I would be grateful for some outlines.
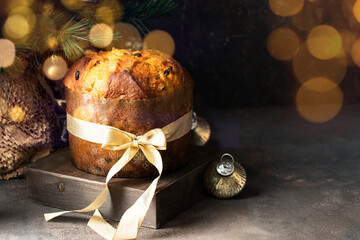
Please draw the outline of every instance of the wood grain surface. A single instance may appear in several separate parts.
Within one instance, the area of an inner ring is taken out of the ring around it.
[[[105,186],[105,177],[89,174],[74,167],[71,163],[69,149],[65,148],[50,155],[27,167],[25,171],[27,183],[27,192],[28,196],[42,204],[66,210],[80,209],[86,206],[93,201]],[[210,160],[215,160],[209,152],[202,149],[197,148],[192,150],[191,159],[186,166],[178,170],[162,176],[160,180],[152,203],[142,226],[153,228],[158,228],[194,203],[200,200],[204,194],[202,179],[202,175],[205,167]],[[131,206],[135,202],[151,183],[154,178],[138,178],[134,179],[126,178],[114,178],[109,182],[110,196],[100,210],[105,218],[119,220],[125,210]]]

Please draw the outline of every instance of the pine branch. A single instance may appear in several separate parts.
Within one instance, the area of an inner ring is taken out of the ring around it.
[[[143,34],[147,29],[143,22],[149,19],[153,19],[158,18],[173,12],[178,8],[178,4],[173,0],[149,0],[145,2],[141,3],[137,0],[127,0],[124,4],[124,12],[123,21],[133,23]]]

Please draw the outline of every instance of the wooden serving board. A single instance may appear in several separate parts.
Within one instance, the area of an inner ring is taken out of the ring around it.
[[[25,171],[27,190],[28,196],[42,204],[66,210],[80,209],[92,202],[105,187],[105,177],[93,175],[79,170],[72,165],[70,157],[69,149],[65,148],[49,155],[28,166]],[[190,160],[188,164],[179,170],[163,175],[159,181],[155,195],[142,226],[153,228],[158,228],[194,203],[201,199],[205,192],[202,181],[202,176],[206,166],[209,161],[215,160],[217,156],[214,152],[203,148],[193,148],[190,155]],[[140,196],[150,184],[154,178],[140,178],[136,179],[118,178],[114,178],[109,182],[110,196],[105,203],[99,210],[105,218],[119,220],[126,209],[130,207]]]

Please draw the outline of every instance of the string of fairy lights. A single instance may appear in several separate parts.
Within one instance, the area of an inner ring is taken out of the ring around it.
[[[270,8],[274,15],[275,28],[269,35],[267,41],[267,48],[270,55],[277,60],[282,61],[289,65],[294,76],[300,84],[295,99],[297,110],[301,117],[310,122],[317,123],[327,122],[337,116],[342,108],[344,99],[344,93],[339,85],[345,77],[349,67],[360,67],[360,0],[327,1],[323,0],[268,0]]]
[[[170,55],[175,53],[175,43],[170,34],[162,30],[157,30],[145,32],[144,39],[138,29],[147,29],[139,19],[131,18],[131,23],[122,21],[126,10],[120,0],[61,0],[57,1],[23,0],[5,0],[5,4],[1,14],[5,19],[1,24],[1,31],[3,38],[0,38],[0,70],[11,77],[20,75],[21,67],[13,65],[21,65],[21,49],[37,52],[48,57],[43,63],[43,71],[48,79],[54,81],[63,79],[71,63],[88,53],[103,50],[110,50],[114,47],[127,49],[132,51],[150,48],[160,50]],[[147,7],[155,6],[164,7],[163,14],[177,6],[170,0],[150,0]],[[133,7],[137,6],[142,7],[137,1],[128,1],[127,6]],[[59,3],[65,10],[58,11]],[[134,2],[132,6],[128,3]]]

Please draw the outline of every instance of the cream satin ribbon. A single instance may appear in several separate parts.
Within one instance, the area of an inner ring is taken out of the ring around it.
[[[116,151],[126,149],[125,153],[122,156],[113,166],[109,171],[105,181],[106,187],[92,203],[83,209],[44,214],[46,222],[63,214],[71,212],[86,212],[96,210],[87,225],[91,228],[105,239],[111,239],[115,240],[126,239],[135,239],[141,226],[152,200],[163,169],[162,159],[158,150],[166,150],[166,143],[180,138],[190,131],[192,122],[192,110],[175,121],[164,127],[151,130],[141,136],[137,136],[110,126],[84,121],[73,117],[67,113],[67,128],[69,132],[75,136],[88,141],[101,144],[103,149],[112,150]],[[118,173],[135,155],[140,148],[147,160],[157,168],[159,175],[151,184],[135,203],[123,215],[116,230],[110,224],[105,221],[98,210],[105,202],[109,193],[108,183],[114,175]]]

